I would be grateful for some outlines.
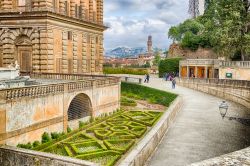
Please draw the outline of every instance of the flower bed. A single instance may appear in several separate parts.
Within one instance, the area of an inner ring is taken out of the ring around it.
[[[111,166],[115,164],[122,156],[124,154],[149,130],[159,118],[162,114],[162,112],[155,112],[129,111],[116,113],[114,116],[106,117],[106,119],[98,123],[94,122],[86,127],[80,128],[82,129],[75,133],[74,132],[64,136],[56,141],[51,141],[54,143],[46,143],[48,146],[41,145],[33,149],[37,149],[40,151],[52,153],[60,155],[74,157],[74,158],[86,160],[94,162],[104,166]]]

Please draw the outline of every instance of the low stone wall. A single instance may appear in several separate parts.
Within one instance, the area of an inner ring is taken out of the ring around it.
[[[248,148],[228,154],[218,157],[202,161],[203,162],[195,163],[191,164],[190,166],[224,166],[237,166],[250,165],[250,148]]]
[[[53,166],[97,166],[97,164],[82,160],[78,160],[73,158],[62,156],[55,155],[47,153],[33,151],[31,150],[21,149],[13,147],[6,146],[2,146],[1,148],[0,146],[0,165],[3,166]]]
[[[154,152],[157,147],[161,141],[163,137],[173,122],[183,103],[182,98],[178,97],[171,105],[158,122],[151,130],[134,148],[127,156],[119,165],[120,166],[143,166]]]
[[[222,98],[238,103],[250,109],[250,87],[246,86],[238,86],[243,82],[239,80],[239,84],[237,84],[237,80],[232,81],[232,84],[228,84],[231,82],[225,84],[221,84],[218,80],[218,83],[215,82],[217,81],[213,81],[213,83],[209,83],[209,81],[201,81],[198,79],[188,79],[181,78],[177,79],[177,84],[181,86],[200,91]]]

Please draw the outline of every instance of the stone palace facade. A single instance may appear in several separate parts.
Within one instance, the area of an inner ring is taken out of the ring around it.
[[[6,67],[17,60],[20,65],[21,72],[73,73],[99,74],[102,73],[103,55],[103,32],[106,28],[103,24],[103,0],[0,0],[0,67]]]

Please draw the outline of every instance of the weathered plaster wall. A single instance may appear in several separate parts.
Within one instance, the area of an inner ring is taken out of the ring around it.
[[[41,135],[45,132],[59,132],[66,131],[68,125],[77,129],[79,120],[75,120],[73,123],[68,123],[68,112],[69,106],[74,97],[81,93],[85,94],[89,97],[91,104],[90,115],[94,116],[98,116],[103,113],[111,112],[119,108],[120,92],[120,85],[111,85],[113,86],[93,87],[84,91],[68,92],[40,97],[24,97],[19,99],[7,101],[7,103],[0,104],[0,144],[5,143],[9,145],[15,145],[19,143],[23,143],[30,142],[41,139]]]
[[[222,79],[227,79],[226,77],[226,73],[232,73],[232,79],[239,80],[249,80],[250,82],[250,68],[233,68],[227,67],[229,68],[220,68],[219,71],[219,78]]]

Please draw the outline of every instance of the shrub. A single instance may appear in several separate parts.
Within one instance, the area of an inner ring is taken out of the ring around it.
[[[159,77],[163,77],[165,73],[174,73],[172,72],[177,73],[179,70],[179,60],[180,62],[181,58],[168,58],[170,59],[161,60],[159,64]]]
[[[106,69],[105,67],[103,72],[106,74],[126,74],[139,75],[143,75],[148,74],[148,73],[147,69],[133,68],[111,68],[107,67]]]
[[[40,142],[38,141],[34,141],[32,145],[33,145],[33,149],[34,148],[40,145]]]
[[[51,138],[54,139],[58,139],[60,136],[60,134],[56,132],[52,132],[51,134]]]
[[[32,149],[32,144],[30,142],[26,144],[18,144],[17,147],[27,149]]]
[[[67,133],[73,132],[72,131],[72,130],[68,125],[67,129]]]
[[[124,106],[137,106],[137,104],[134,100],[126,98],[127,97],[122,97],[121,100],[121,105]]]
[[[42,139],[42,143],[45,143],[51,141],[51,139],[50,135],[46,132],[44,134],[43,132]]]

